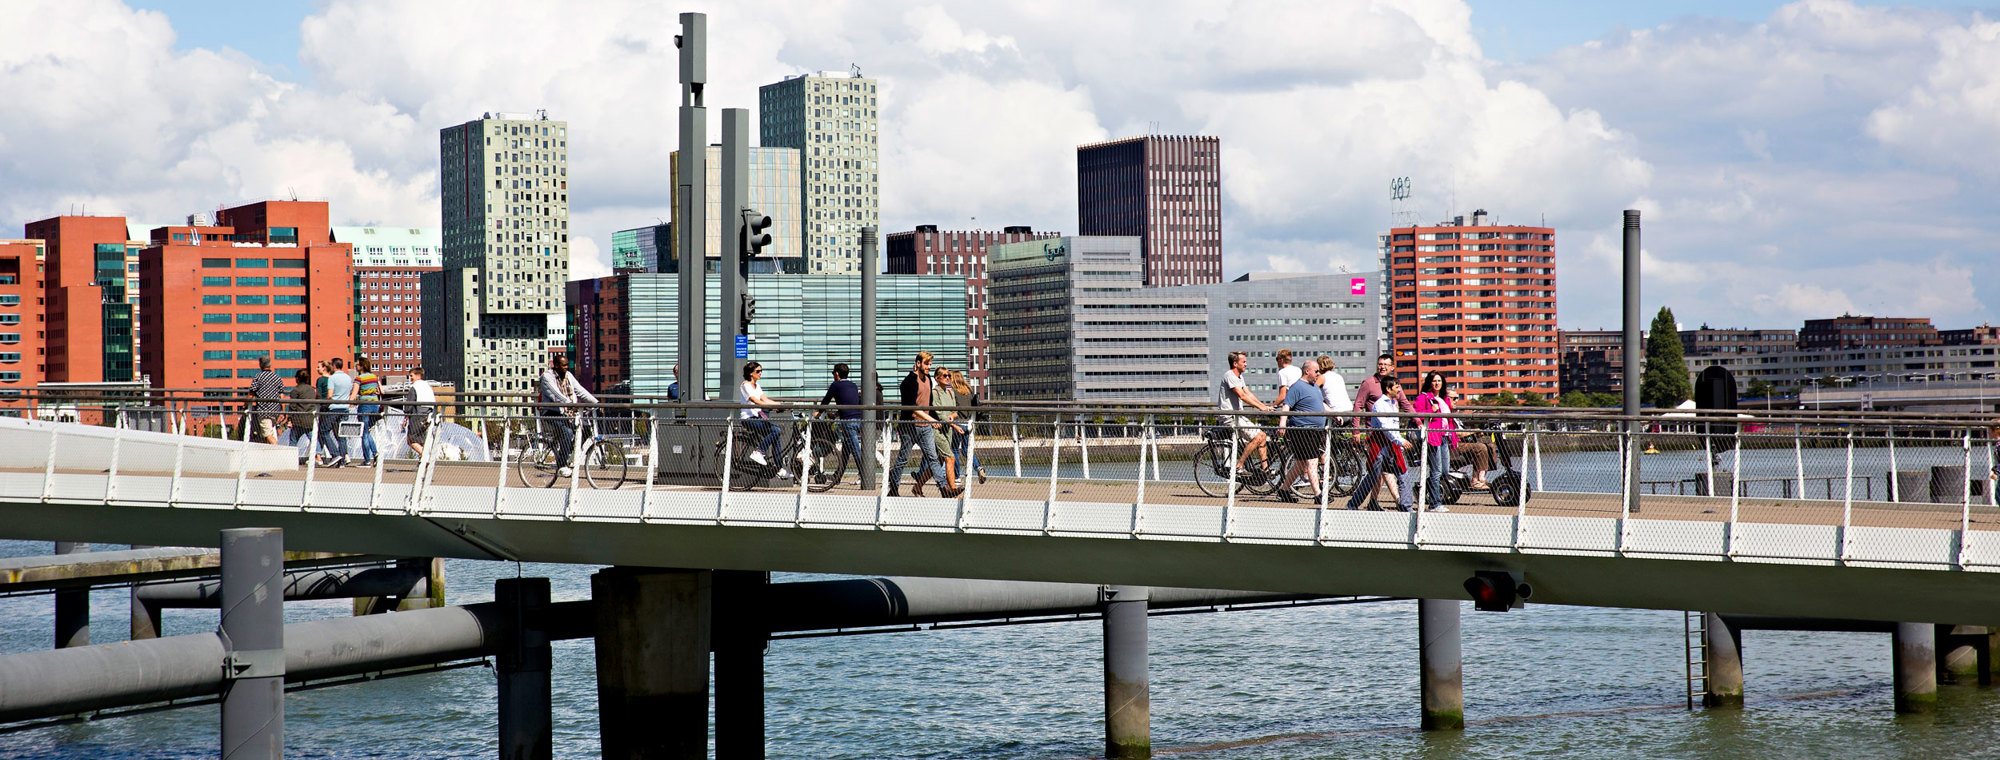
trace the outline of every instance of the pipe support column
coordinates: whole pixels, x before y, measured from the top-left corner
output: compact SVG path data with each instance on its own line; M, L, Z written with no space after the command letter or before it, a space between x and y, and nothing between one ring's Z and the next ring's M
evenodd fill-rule
M1148 611L1150 588L1141 586L1105 586L1100 591L1103 602L1104 679L1106 714L1106 758L1150 758L1150 705L1148 663Z
M715 739L717 760L762 760L765 756L765 656L770 625L765 614L770 573L750 571L714 571L715 606L713 642L714 649Z
M89 588L57 590L54 594L54 648L64 648L86 646L90 644L90 627ZM73 542L55 542L54 553L60 555L90 551L90 544Z
M1930 713L1936 710L1937 689L1935 625L1928 623L1897 623L1892 636L1893 658L1894 707L1897 714Z
M219 634L225 649L220 705L221 731L221 757L225 760L276 760L283 756L285 654L282 581L284 568L282 531L275 528L241 528L221 530L220 567L222 602Z
M160 606L151 603L141 598L140 589L144 587L136 584L129 590L130 618L128 640L135 641L159 638L162 634L162 615ZM149 548L153 546L135 544L130 547L135 550Z
M1419 599L1418 603L1420 647L1420 693L1422 710L1421 728L1425 730L1459 730L1464 728L1460 602L1453 599Z
M1741 633L1725 616L1714 613L1703 613L1705 620L1704 644L1707 654L1705 688L1703 695L1703 707L1742 709L1744 697L1744 682L1741 649Z
M709 674L712 572L615 566L592 575L592 591L595 602L596 656L602 757L611 760L706 759L708 750Z
M499 755L502 760L547 760L552 757L552 653L546 618L550 601L550 587L548 578L503 578L496 581L495 598L503 621L497 660Z

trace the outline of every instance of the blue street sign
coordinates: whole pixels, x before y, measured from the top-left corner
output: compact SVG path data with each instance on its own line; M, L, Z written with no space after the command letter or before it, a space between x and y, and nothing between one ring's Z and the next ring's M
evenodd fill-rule
M735 338L735 357L741 359L747 359L749 353L747 336L738 334Z

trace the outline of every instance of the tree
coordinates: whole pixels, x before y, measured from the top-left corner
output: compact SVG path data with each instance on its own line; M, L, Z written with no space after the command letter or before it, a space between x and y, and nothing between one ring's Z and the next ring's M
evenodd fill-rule
M1521 394L1520 401L1522 405L1532 407L1545 407L1551 405L1549 401L1543 396L1537 392L1528 391Z
M1494 395L1492 400L1495 405L1508 406L1519 405L1519 400L1511 390L1502 390Z
M1745 397L1750 398L1770 398L1776 395L1776 388L1766 380L1760 379L1754 379L1746 386Z
M1675 320L1670 308L1662 307L1652 324L1646 343L1645 365L1641 386L1640 401L1658 408L1673 408L1692 397L1692 382L1686 366ZM1629 367L1637 358L1628 356L1624 359Z

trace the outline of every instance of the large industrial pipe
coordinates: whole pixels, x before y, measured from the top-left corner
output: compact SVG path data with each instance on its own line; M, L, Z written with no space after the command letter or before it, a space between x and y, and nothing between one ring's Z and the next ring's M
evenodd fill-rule
M374 567L325 570L300 570L287 573L283 584L284 600L295 601L391 596L402 597L420 597L428 594L428 575L422 568ZM221 602L220 580L201 580L136 586L134 597L156 608L216 608Z
M772 584L768 589L771 631L780 632L1097 613L1101 610L1100 587L1094 584L973 580L906 577L880 577ZM1176 588L1150 588L1148 603L1150 609L1165 609L1308 600L1316 597L1306 595Z

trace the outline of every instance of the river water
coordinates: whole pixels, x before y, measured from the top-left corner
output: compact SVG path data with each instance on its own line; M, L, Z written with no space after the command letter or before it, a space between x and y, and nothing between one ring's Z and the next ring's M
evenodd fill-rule
M1418 730L1416 603L1390 603L1154 617L1150 627L1153 736L1159 753L1202 760L1276 760L1282 758L1738 758L2000 756L2000 689L1944 685L1936 716L1898 717L1891 710L1889 637L1884 634L1749 632L1744 635L1747 707L1739 713L1685 710L1683 618L1678 612L1535 606L1500 614L1464 610L1466 731L1428 734ZM767 661L767 724L771 758L1085 758L1102 752L1100 624L1086 621L773 642ZM490 669L473 668L292 693L286 700L288 758L453 758L493 756L495 683ZM218 716L211 705L0 734L0 758L204 758L216 755ZM555 740L559 758L596 757L594 656L589 641L568 641L555 647ZM489 601L496 577L549 576L557 600L587 598L591 567L449 560L447 594L451 604ZM49 647L51 597L0 598L0 654ZM123 589L92 593L93 640L101 644L126 638L127 594ZM167 636L214 630L214 610L168 610L164 620ZM347 602L294 602L285 608L292 621L350 615ZM46 554L50 544L0 540L0 557ZM1691 471L1702 466L1698 455L1678 454L1674 468Z

